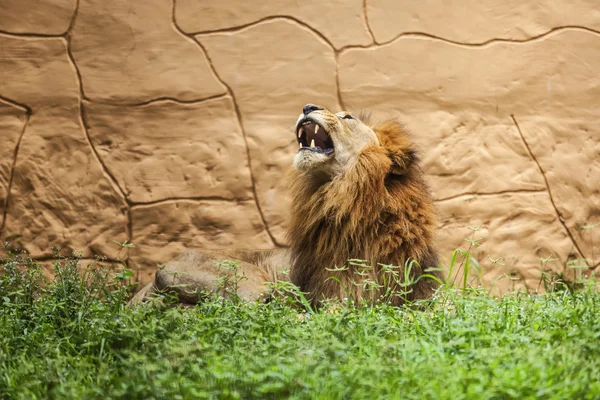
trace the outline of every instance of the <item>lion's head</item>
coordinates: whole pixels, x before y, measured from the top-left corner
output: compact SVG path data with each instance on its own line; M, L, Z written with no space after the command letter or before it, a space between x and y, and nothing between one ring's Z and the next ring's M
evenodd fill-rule
M349 289L356 298L376 298L382 291L402 287L403 283L383 283L380 271L381 264L390 264L403 268L409 260L416 260L419 265L413 264L410 274L417 281L406 299L429 297L435 284L419 279L426 268L437 267L437 254L433 247L433 236L435 227L433 203L423 176L413 142L400 123L391 120L372 125L345 111L334 113L321 106L307 104L297 121L295 132L299 148L295 156L289 181L292 200L291 221L288 234L292 257L291 280L316 299L347 296ZM381 285L381 290L368 294L354 284L356 279L351 269L342 269L349 259L364 259L372 268L368 274L369 279Z
M356 157L365 146L372 145L378 145L379 141L374 131L361 121L345 111L334 113L321 106L309 104L303 108L303 112L299 117L296 124L296 132L299 148L294 159L294 167L303 171L313 171L333 175L342 171L356 161Z

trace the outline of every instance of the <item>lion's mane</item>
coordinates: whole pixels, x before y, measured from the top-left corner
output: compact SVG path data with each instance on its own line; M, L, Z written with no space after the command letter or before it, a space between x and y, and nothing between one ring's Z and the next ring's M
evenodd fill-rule
M327 180L315 174L291 170L288 182L292 203L288 238L292 260L290 279L316 303L325 298L343 298L352 296L356 300L375 300L391 289L397 293L407 292L402 283L408 260L416 260L418 264L413 263L410 272L411 280L415 282L404 296L391 296L391 303L397 305L409 301L431 297L437 285L435 280L423 276L425 268L438 268L438 256L433 246L435 225L435 209L412 141L400 123L390 120L371 126L382 145L363 148L356 163L341 175ZM391 281L381 269L379 264L399 266L400 282ZM365 259L373 269L358 276L356 268L348 264L349 259ZM376 290L367 290L360 282L366 278L382 286ZM432 275L441 278L439 271L431 271Z

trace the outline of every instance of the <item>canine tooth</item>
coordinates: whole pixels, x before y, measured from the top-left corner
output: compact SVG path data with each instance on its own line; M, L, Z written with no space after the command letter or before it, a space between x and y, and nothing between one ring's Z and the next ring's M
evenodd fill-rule
M305 128L301 127L298 132L298 138L302 137L300 136L304 133L304 129Z
M297 143L299 144L299 148L302 148L303 147L302 143Z
M317 134L319 126L320 125L315 125L315 129L314 133Z
M315 147L315 142L313 138L311 141L310 147L314 147L313 148Z

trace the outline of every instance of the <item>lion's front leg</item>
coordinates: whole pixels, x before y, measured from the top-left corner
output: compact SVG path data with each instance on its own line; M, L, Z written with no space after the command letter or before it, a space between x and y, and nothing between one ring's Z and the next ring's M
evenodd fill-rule
M158 269L154 282L144 288L131 300L129 304L135 304L147 298L157 291L166 291L176 294L180 302L190 304L196 304L201 299L211 295L218 294L224 297L229 297L235 292L241 300L252 301L266 298L269 291L268 283L278 280L285 280L286 276L279 271L289 269L289 258L285 249L276 250L260 250L254 251L242 250L220 251L187 251L165 264L164 268Z

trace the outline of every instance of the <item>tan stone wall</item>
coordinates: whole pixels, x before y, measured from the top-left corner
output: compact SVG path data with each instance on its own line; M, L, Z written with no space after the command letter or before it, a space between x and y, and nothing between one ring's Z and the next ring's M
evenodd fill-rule
M518 277L517 287L538 286L540 257L557 257L547 266L559 270L569 256L584 257L592 264L600 263L600 248L582 226L600 222L600 8L595 0L403 2L388 0L266 0L259 2L240 0L205 2L194 0L1 0L0 5L0 211L2 239L25 246L36 258L50 258L53 244L81 250L86 258L95 254L116 255L115 241L135 243L128 256L143 281L148 281L156 265L185 247L270 247L283 243L287 200L278 187L284 168L289 167L296 145L290 129L305 102L320 103L333 109L372 110L376 115L401 117L417 139L440 214L439 246L446 262L455 247L466 248L467 226L482 226L477 254L485 271L484 282L489 285L506 272ZM504 267L489 261L503 256Z

